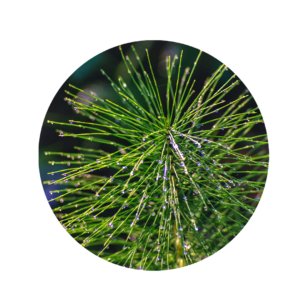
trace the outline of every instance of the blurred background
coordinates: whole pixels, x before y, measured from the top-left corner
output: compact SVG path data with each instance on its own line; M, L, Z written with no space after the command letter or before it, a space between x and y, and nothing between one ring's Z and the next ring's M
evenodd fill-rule
M73 146L79 146L87 148L91 148L102 149L106 151L110 150L108 146L90 141L68 137L61 138L56 130L59 129L74 132L73 127L66 128L60 125L47 123L48 120L66 123L73 119L87 121L88 119L76 113L74 109L63 99L67 96L65 89L77 95L75 90L69 87L69 83L90 93L91 92L104 99L108 99L120 105L121 99L113 89L108 79L101 73L100 69L103 69L110 78L119 86L118 79L120 75L138 100L139 96L127 70L123 60L118 46L117 46L97 55L82 65L64 82L53 99L46 114L41 131L39 146L39 164L41 181L60 179L60 175L51 176L46 174L66 167L62 165L49 165L48 160L59 160L61 157L45 155L45 151L77 152ZM145 49L146 47L149 53L152 66L162 101L164 101L167 87L166 57L171 55L171 61L176 54L180 57L181 50L183 50L181 76L186 67L192 68L200 50L189 46L173 42L159 41L143 41L121 45L125 56L129 56L137 71L142 72L131 46L134 46L145 69L149 75L151 74ZM221 62L203 51L192 78L197 80L193 88L196 92L195 96L200 92L205 82L216 70L220 66ZM247 88L242 82L228 94L228 100L235 100ZM223 85L234 73L229 69L225 72L218 85L219 86ZM265 133L265 128L264 124L259 124L252 129L254 135ZM178 59L175 65L172 82L174 90L176 84L179 61ZM54 186L43 185L48 201L52 198L49 192ZM246 108L256 106L255 100L251 100L248 104ZM51 101L51 99L43 99L46 101Z

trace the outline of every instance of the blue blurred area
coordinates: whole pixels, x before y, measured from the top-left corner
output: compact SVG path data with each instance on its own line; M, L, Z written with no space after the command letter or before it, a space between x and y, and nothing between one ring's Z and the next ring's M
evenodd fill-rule
M40 172L42 180L43 181L54 181L57 179L61 178L62 177L58 174L51 175L46 173L50 173L61 169L61 167L60 166L56 166L48 165L50 164L43 162L45 163L40 164ZM50 201L58 195L49 193L54 190L53 185L43 184L44 191L47 199L49 201L49 205L53 208L55 208L57 206L57 202L55 201ZM40 154L40 156L42 155L44 154Z
M94 72L99 71L98 68L105 58L105 50L104 52L100 52L85 61L79 66L70 74L69 79L70 81L74 80L78 81L79 80L84 80Z

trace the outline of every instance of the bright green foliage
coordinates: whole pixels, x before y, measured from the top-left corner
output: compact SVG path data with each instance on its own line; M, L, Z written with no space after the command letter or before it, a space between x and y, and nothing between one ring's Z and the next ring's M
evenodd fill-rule
M50 200L58 203L54 211L64 228L82 245L100 257L119 265L147 270L173 269L197 262L217 252L238 234L254 212L265 184L268 162L267 135L252 136L251 129L263 121L257 107L243 109L252 97L244 93L229 103L223 99L239 82L234 75L220 88L217 84L228 67L222 64L206 82L202 90L194 92L193 72L201 56L200 52L191 71L181 68L182 57L166 58L166 67L168 78L166 85L166 95L159 94L147 50L150 74L146 72L134 48L134 53L139 62L142 74L138 73L129 57L125 57L120 46L121 56L141 97L135 97L121 77L117 86L102 69L117 96L121 98L122 106L112 99L105 99L70 85L72 92L67 91L68 96L65 100L72 104L74 109L88 118L86 122L73 120L68 123L48 121L53 124L84 128L84 133L71 133L59 131L67 142L67 137L91 140L100 144L98 149L77 148L77 153L46 152L47 155L60 155L70 159L62 161L51 161L50 164L66 164L67 168L53 173L62 174L61 179L44 183L57 185L51 193L57 197ZM115 151L108 152L101 149L102 144L114 145ZM96 173L107 169L114 170L111 177ZM88 94L90 100L79 97ZM179 65L178 72L174 72L175 65Z

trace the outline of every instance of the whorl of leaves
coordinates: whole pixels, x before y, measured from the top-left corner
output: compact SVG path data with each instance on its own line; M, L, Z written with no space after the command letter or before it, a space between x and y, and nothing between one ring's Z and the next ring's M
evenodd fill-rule
M181 67L182 56L166 57L166 69L168 77L166 84L166 95L160 95L147 51L150 73L146 71L133 46L133 51L139 63L141 74L137 71L129 57L125 57L120 46L122 58L140 97L135 97L121 77L118 85L103 71L120 100L104 99L92 92L88 92L71 85L66 99L76 112L86 117L86 121L71 120L67 123L48 121L53 124L63 125L68 129L81 128L81 133L58 130L60 137L84 139L99 143L99 147L91 149L76 147L76 153L46 152L45 155L59 155L64 157L64 161L49 161L53 164L67 165L63 169L49 174L61 175L59 180L47 180L44 184L55 185L50 202L54 201L58 204L53 210L63 226L77 242L100 257L118 265L147 270L173 269L197 262L215 253L235 237L249 220L257 205L265 184L268 164L267 134L253 136L251 129L263 121L257 106L244 108L253 97L246 91L237 98L230 100L230 92L239 82L234 74L224 85L217 84L228 68L222 64L205 83L201 91L193 91L194 82L192 76L201 55L201 50L191 71ZM109 152L102 149L104 144L112 145L115 150ZM112 175L104 176L102 172L108 168Z

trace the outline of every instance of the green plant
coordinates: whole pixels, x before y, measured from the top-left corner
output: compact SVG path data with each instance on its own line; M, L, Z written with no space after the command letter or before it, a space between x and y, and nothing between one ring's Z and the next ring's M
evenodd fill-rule
M228 68L222 64L206 81L202 90L194 92L192 77L201 53L197 57L191 71L187 67L182 74L181 57L166 57L166 70L168 77L166 85L166 96L160 95L147 51L150 73L146 71L133 46L133 51L139 63L141 74L137 70L129 57L125 57L120 46L121 55L132 80L140 96L136 97L121 77L118 85L102 70L123 104L118 104L112 99L103 99L94 93L69 85L74 92L66 91L68 97L64 99L78 112L91 120L85 121L72 120L67 123L48 121L53 124L85 130L79 134L58 130L60 136L77 138L114 146L114 152L102 149L75 147L78 153L46 152L45 155L61 155L70 160L50 161L53 165L68 165L63 169L49 174L63 174L59 179L44 183L61 187L50 192L56 196L48 201L58 203L53 210L66 230L82 245L95 254L111 262L124 266L147 270L161 270L181 267L197 262L218 251L237 235L254 212L265 184L268 163L267 138L267 134L253 135L251 129L263 121L257 106L245 108L252 98L246 91L230 102L223 99L239 82L234 74L224 85L218 83ZM112 176L102 175L107 168L112 172ZM178 72L174 71L179 60ZM175 76L175 87L172 81Z

